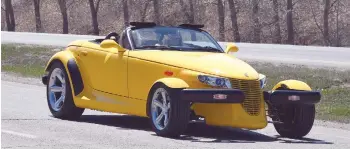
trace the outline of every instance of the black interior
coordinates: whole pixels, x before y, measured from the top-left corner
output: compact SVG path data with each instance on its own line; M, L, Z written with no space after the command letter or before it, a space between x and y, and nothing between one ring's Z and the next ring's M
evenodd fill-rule
M114 37L113 40L118 43L120 37L118 33L114 32L110 32L104 39L96 39L89 41L97 44L100 44L103 40L108 39L112 39L110 38Z
M118 44L118 41L120 37L118 33L114 32L110 32L105 38L106 39L112 39L113 36L114 38L114 39Z

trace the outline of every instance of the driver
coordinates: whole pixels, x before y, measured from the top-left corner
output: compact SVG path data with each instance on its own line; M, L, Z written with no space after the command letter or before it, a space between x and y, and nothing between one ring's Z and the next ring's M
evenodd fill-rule
M171 46L182 46L182 40L180 35L176 33L170 33L169 35L168 33L164 39L164 45Z

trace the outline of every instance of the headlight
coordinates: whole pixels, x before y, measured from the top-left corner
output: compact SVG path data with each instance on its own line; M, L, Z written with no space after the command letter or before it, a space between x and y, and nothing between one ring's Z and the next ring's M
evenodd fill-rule
M198 78L199 81L208 85L216 87L231 88L232 88L231 84L229 80L230 79L225 78L215 77L203 75L199 75Z
M259 74L259 78L260 86L261 89L265 87L267 82L266 77L265 75L261 74Z

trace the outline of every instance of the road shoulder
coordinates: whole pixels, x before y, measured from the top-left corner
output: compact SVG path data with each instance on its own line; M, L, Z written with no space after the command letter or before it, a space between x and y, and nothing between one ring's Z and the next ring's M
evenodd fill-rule
M40 86L44 86L41 81L40 79L32 77L25 77L21 75L15 73L9 72L1 72L1 80L4 81L8 81L13 82L26 84Z

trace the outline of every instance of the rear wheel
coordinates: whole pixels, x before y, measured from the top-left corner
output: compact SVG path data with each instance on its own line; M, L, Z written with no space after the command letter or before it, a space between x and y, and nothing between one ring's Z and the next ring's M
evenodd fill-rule
M81 116L85 109L76 107L74 103L71 89L69 81L68 76L63 65L59 62L55 62L50 68L48 77L49 75L47 86L47 100L50 111L54 117L64 119L77 119Z
M271 117L273 121L278 121L283 123L274 123L274 126L276 130L281 136L291 138L301 138L308 134L310 131L313 125L315 117L315 105L298 105L295 104L291 105L276 105L269 108L274 108L275 112Z
M156 134L160 136L171 137L176 137L180 135L186 130L189 121L190 113L190 102L181 101L179 97L179 90L175 89L171 89L166 86L162 84L158 84L153 91L148 101L149 110L149 115L152 127Z

